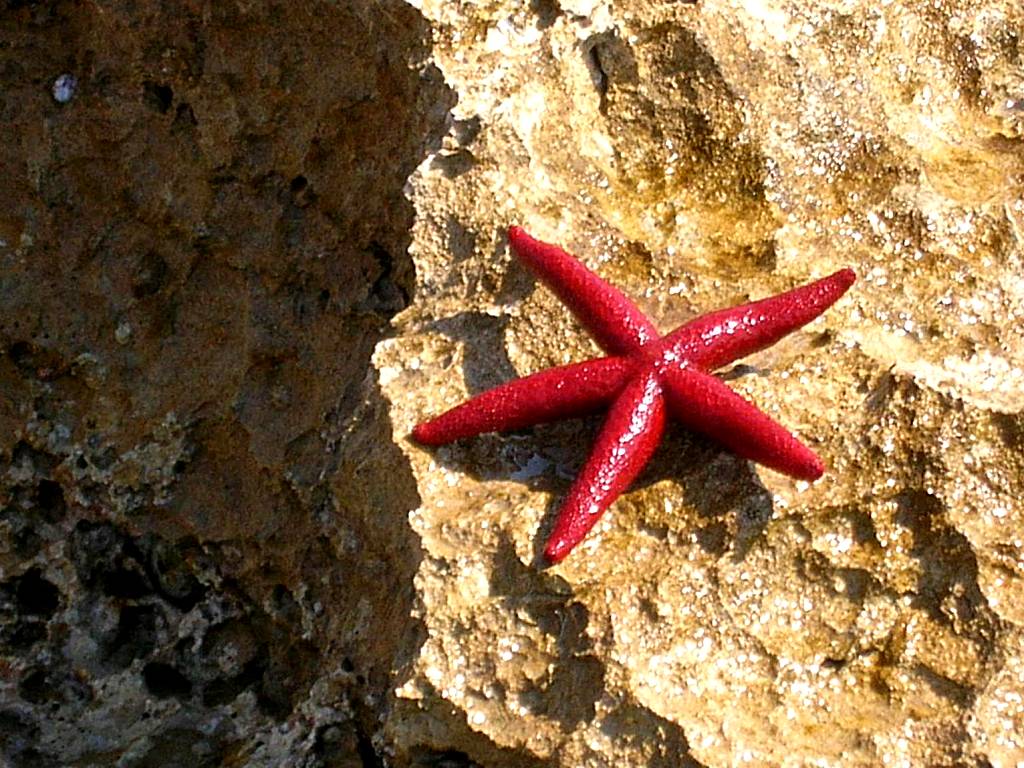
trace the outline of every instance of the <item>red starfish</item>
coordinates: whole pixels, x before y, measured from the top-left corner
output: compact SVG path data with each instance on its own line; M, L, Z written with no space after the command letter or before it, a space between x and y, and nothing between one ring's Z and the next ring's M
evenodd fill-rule
M549 562L559 562L583 539L599 517L642 471L663 435L667 410L687 427L720 443L735 454L800 479L815 480L825 471L822 461L788 431L738 395L708 372L771 345L818 316L843 295L856 278L848 268L812 283L763 300L702 316L661 337L649 319L623 294L558 247L537 241L519 227L510 227L508 237L515 254L564 302L609 356L548 369L494 388L414 428L412 435L421 444L438 445L487 432L521 428L540 423L583 415L611 406L595 446L565 500L544 552Z

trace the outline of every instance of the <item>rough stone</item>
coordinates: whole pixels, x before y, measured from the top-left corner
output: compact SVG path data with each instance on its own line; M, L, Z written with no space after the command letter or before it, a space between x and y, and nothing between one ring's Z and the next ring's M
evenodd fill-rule
M849 265L861 276L849 295L802 333L724 373L732 385L813 444L831 467L812 487L746 464L680 429L577 553L555 568L543 570L538 553L598 422L584 419L428 450L403 442L422 500L409 518L425 552L414 581L426 638L400 686L386 729L398 755L414 755L429 728L431 745L453 745L481 764L501 764L493 750L550 765L1016 765L1024 761L1024 683L1019 664L1024 618L1024 488L1021 484L1024 392L1024 63L1022 6L1004 1L909 3L574 2L458 4L426 0L418 4L435 31L434 58L459 98L449 136L411 178L416 301L395 319L396 336L378 344L374 359L396 434L495 383L596 352L561 306L510 257L503 230L513 222L570 250L631 295L665 330L703 311L767 295Z
M0 764L14 766L374 765L373 740L395 665L420 631L410 611L419 547L405 520L417 497L411 475L397 460L386 491L361 479L370 444L379 460L393 443L377 397L367 400L368 356L414 288L407 248L414 209L402 192L407 178L441 136L453 97L429 57L429 28L419 12L398 0L308 3L8 2L0 8L0 415Z

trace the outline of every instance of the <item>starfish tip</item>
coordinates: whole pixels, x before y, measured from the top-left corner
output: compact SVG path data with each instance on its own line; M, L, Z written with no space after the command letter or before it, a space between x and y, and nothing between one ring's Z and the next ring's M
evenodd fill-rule
M411 437L417 442L424 445L430 445L434 443L434 439L433 430L430 429L430 422L425 422L416 425L411 432Z
M552 537L546 545L544 551L544 558L550 565L554 565L562 561L569 553L573 549L573 544L565 539Z
M799 479L805 480L811 482L818 480L825 472L826 468L822 460L815 455L807 463L801 470L799 474Z
M514 243L530 237L523 228L517 225L513 225L508 228L507 232L510 242Z
M835 277L837 278L837 282L841 285L844 292L856 281L856 274L852 268L847 267L835 273Z

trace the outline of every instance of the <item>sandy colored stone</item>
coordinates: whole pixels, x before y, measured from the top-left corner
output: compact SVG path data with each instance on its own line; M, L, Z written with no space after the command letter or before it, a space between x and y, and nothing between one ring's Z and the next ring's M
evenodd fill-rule
M434 59L458 97L448 137L411 178L416 300L394 320L395 336L378 344L373 360L396 434L490 386L549 366L590 357L597 351L559 304L510 257L503 230L513 223L566 248L633 297L664 331L706 310L774 293L848 265L860 275L851 293L806 329L735 368L729 382L823 454L831 471L812 486L754 467L677 428L631 491L618 501L579 550L556 568L543 569L538 553L600 420L567 422L428 450L398 439L414 473L421 502L408 518L425 551L414 581L426 637L398 684L385 731L400 764L424 741L456 748L481 765L536 761L546 765L1014 765L1024 758L1019 660L1024 552L1021 409L1024 399L1024 64L1020 49L1024 12L1013 2L888 3L594 2L461 4L417 2L434 31Z

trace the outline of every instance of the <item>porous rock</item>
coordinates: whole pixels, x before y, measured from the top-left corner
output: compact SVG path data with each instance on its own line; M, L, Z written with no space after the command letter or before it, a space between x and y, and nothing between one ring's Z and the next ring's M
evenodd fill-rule
M396 434L496 383L597 352L552 294L536 284L510 254L503 230L512 223L563 246L625 291L666 330L701 312L771 294L850 265L860 278L848 295L809 327L726 373L731 385L799 434L827 459L828 473L810 486L750 465L681 430L672 431L647 471L564 563L545 569L538 553L600 419L567 422L428 450L403 442L422 501L409 518L425 552L414 581L426 638L398 692L388 731L399 753L420 743L425 729L483 764L502 764L491 750L548 765L1018 765L1024 758L1024 679L1020 672L1024 575L1024 420L1024 162L1024 10L1008 2L869 3L597 2L455 4L425 0L419 5L435 31L434 59L459 98L449 136L411 179L416 297L373 356Z
M396 661L417 638L411 579L421 552L405 518L418 499L410 472L402 467L379 397L367 396L369 354L413 289L407 248L414 209L402 192L407 178L441 136L453 97L429 57L429 28L419 12L397 0L301 3L11 2L0 6L0 473L0 763L17 768L64 766L373 765L379 751L373 741ZM363 478L370 445L374 460L393 464L386 488Z

